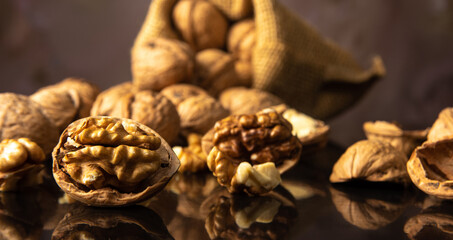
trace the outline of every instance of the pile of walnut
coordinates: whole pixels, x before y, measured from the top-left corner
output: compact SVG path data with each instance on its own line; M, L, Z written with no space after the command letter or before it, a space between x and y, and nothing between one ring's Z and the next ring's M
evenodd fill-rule
M332 183L346 182L360 180L375 182L393 182L407 184L411 182L425 193L441 198L453 199L453 169L450 164L453 159L453 108L446 108L440 113L438 118L430 129L411 131L402 130L397 124L380 121L364 123L364 130L368 140L362 140L350 146L334 165L330 179Z

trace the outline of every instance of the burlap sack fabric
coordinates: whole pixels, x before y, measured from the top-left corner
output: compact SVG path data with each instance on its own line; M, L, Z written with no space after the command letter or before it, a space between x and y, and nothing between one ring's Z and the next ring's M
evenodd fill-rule
M339 113L357 101L373 83L377 79L386 73L380 57L373 57L371 67L367 69L362 68L350 54L331 42L325 39L301 19L286 8L276 0L209 0L219 8L229 19L233 21L254 15L256 30L256 43L253 54L253 68L254 80L253 87L265 90L275 94L285 100L288 105L317 118L325 119ZM178 38L178 34L174 30L171 18L172 9L177 0L153 0L147 16L134 44L134 48L139 47L151 39L158 37Z

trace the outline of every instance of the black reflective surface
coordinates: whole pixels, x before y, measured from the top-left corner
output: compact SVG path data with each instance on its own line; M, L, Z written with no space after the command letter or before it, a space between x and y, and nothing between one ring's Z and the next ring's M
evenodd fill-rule
M412 186L404 186L392 184L373 184L361 182L352 184L330 184L328 180L332 165L345 150L329 143L326 148L309 155L303 155L296 167L283 174L283 184L267 195L252 197L244 195L231 195L217 184L216 180L210 173L198 174L180 174L175 176L163 192L139 205L119 208L102 208L88 207L67 198L58 188L50 175L44 185L18 193L0 193L0 239L251 239L453 239L453 202L428 196Z

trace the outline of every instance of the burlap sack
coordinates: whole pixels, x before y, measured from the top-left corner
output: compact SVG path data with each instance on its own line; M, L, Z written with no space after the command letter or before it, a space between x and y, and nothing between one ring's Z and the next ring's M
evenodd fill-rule
M339 113L357 101L373 83L377 79L385 74L385 69L380 57L373 57L371 67L367 69L362 68L350 54L331 42L325 39L316 31L276 0L209 0L219 8L229 19L233 21L254 15L257 39L253 54L254 87L271 92L282 98L289 105L305 113L320 119L325 119ZM151 4L147 17L134 44L134 48L140 47L151 39L157 37L178 38L178 34L174 30L171 18L172 9L177 0L154 0Z

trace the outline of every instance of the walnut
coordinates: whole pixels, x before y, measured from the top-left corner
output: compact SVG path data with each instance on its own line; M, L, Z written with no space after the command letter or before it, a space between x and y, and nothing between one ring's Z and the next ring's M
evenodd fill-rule
M100 95L96 101L92 113L93 116L102 115L132 119L144 124L157 132L168 142L172 143L177 137L180 127L180 119L177 111L174 105L164 96L155 92L149 91L137 91L128 84L121 84L102 93ZM120 90L122 86L124 89Z
M185 82L190 82L193 76L194 62L194 53L187 44L178 40L174 39L156 38L142 47L134 48L132 51L132 66L133 82L136 87L141 90L153 90L158 91L170 85Z
M367 187L363 188L338 189L331 187L330 191L333 203L336 208L341 214L346 221L359 228L367 230L377 230L393 222L402 215L407 206L407 200L402 190L389 188L383 189Z
M108 116L112 114L118 104L118 100L123 96L133 92L133 87L132 82L125 82L120 84L116 85L105 90L99 94L93 104L90 114L92 116Z
M435 196L439 198L453 199L453 188L451 183L453 179L453 169L450 163L453 158L453 151L451 150L453 146L453 139L445 139L434 142L425 142L423 145L416 148L407 163L407 170L412 181L417 187L427 194Z
M174 146L173 150L177 156L181 163L180 167L178 171L181 172L198 172L202 171L207 170L207 165L206 163L207 159L207 155L202 151L201 144L201 135L192 133L188 135L187 139L188 143L188 147Z
M224 90L231 87L238 86L243 86L250 85L250 81L246 82L242 82L243 79L239 78L237 71L236 73L235 61L232 55L223 51L219 49L207 49L200 52L196 54L196 63L195 68L198 75L198 85L207 90L210 95L217 96Z
M207 231L211 239L284 239L288 231L290 226L297 214L294 199L283 189L281 188L261 196L249 197L242 195L229 194L227 191L218 191L213 193L203 204L201 208L209 211L205 225Z
M425 209L420 213L408 219L404 226L404 231L410 239L451 239L453 223L453 210L450 203L444 203L439 206L435 206Z
M218 9L208 1L184 0L180 0L174 5L172 16L173 22L177 30L181 33L182 37L194 50L198 51L209 48L223 48L225 44L226 34L228 30L228 21Z
M438 118L437 118L429 132L427 137L428 141L432 142L443 139L448 138L453 138L453 108L444 108L439 114Z
M123 237L127 239L173 239L167 229L161 218L157 214L151 210L141 206L131 206L123 208L92 208L81 205L74 205L59 223L52 233L52 240L63 239L117 239Z
M21 138L17 139L5 139L0 142L0 191L15 191L30 186L34 186L42 183L44 171L44 165L45 155L42 149L34 142L27 138Z
M45 117L40 108L36 103L30 100L27 96L11 93L0 93L0 140L8 139L27 138L36 143L42 148L45 154L49 154L58 141L58 131L55 125Z
M266 109L256 114L246 115L233 115L219 121L215 124L213 133L212 142L213 146L209 153L207 163L209 168L217 178L220 185L227 187L230 192L236 192L243 191L253 194L260 194L268 191L275 186L275 182L279 180L279 176L273 168L277 168L279 173L282 173L291 167L298 161L302 147L300 142L296 137L291 134L292 128L290 123L274 110L270 109ZM247 179L241 180L242 174L239 170L243 170L246 171L245 177L251 173L251 178L260 176L258 181L251 185ZM246 161L256 168L253 170L245 165L239 169L239 165ZM275 166L268 165L254 166L266 163L271 163ZM257 169L262 168L263 172Z
M388 182L407 183L410 181L406 170L407 157L401 152L388 143L376 140L361 140L348 148L334 165L330 178L330 182L336 183L357 180L363 180L373 182Z
M251 87L253 84L253 67L251 62L238 60L239 61L235 61L234 66L236 74L239 80L238 82L241 83L237 85L240 85L246 87Z
M245 19L235 23L230 29L228 33L227 40L227 48L229 52L233 53L234 57L243 61L251 62L252 58L252 55L254 48L256 40L255 31L255 24L254 19L250 18L249 19Z
M230 88L222 92L219 98L220 102L226 109L230 110L231 114L252 114L257 112L265 108L271 107L277 105L284 104L283 100L272 94L258 89L253 89L242 87L236 87L234 88Z
M180 164L178 159L164 139L153 130L133 120L109 117L89 117L71 123L61 136L58 144L53 151L53 175L59 187L71 197L88 205L99 206L112 206L127 205L146 200L160 191L177 171Z
M182 131L190 133L196 133L203 134L205 133L214 126L215 122L229 115L229 112L225 109L222 106L217 100L212 97L208 95L201 95L197 96L188 98L182 102L177 106L177 111L180 117L181 121L181 127Z
M408 156L410 156L413 150L423 142L426 138L429 129L423 130L411 130L413 131L404 130L396 123L391 123L383 121L376 121L374 122L364 122L363 127L364 131L368 139L372 140L374 139L389 142L392 146L406 154Z
M208 95L208 93L203 89L197 86L190 84L174 84L163 89L160 93L166 97L177 107L179 104L185 100L190 97L194 97L200 95Z
M320 120L315 119L294 109L289 108L284 110L282 116L292 124L293 128L293 134L297 136L301 142L304 147L304 153L322 148L327 144L328 138L328 134L330 130L330 127Z

